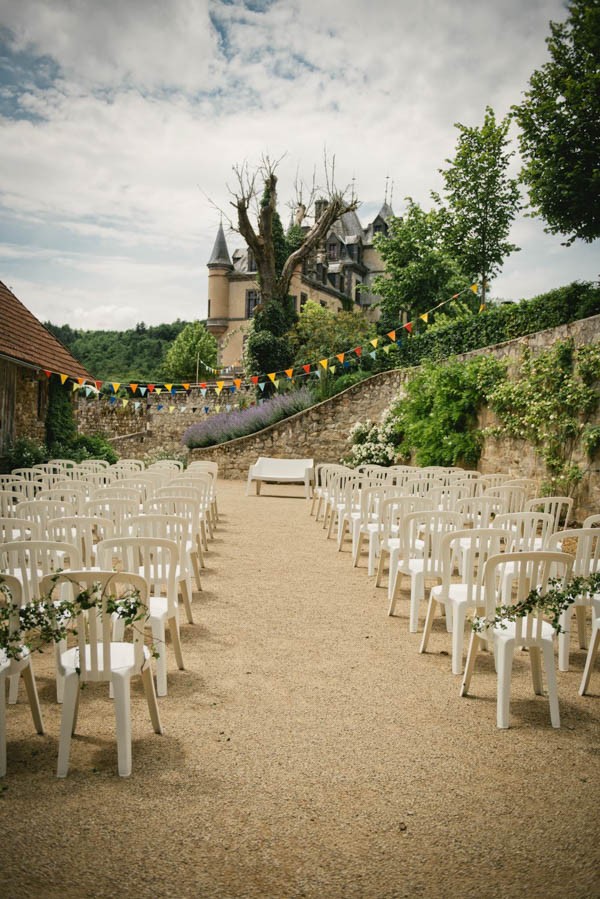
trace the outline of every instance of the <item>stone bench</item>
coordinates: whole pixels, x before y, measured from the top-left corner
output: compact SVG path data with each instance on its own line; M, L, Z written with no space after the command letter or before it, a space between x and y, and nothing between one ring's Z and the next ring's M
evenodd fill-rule
M314 470L314 459L307 459L259 457L256 463L249 468L246 495L249 494L250 486L253 480L256 484L256 495L260 495L260 490L263 482L276 483L303 483L305 487L305 494L308 499L311 495Z

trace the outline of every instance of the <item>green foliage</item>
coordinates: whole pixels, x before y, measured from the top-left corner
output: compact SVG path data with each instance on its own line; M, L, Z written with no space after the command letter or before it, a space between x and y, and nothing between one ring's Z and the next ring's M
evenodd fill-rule
M488 308L482 313L409 337L404 338L399 346L395 346L380 363L384 369L416 365L427 359L439 360L512 339L541 330L557 327L593 315L600 314L600 285L587 282L574 282L532 299Z
M487 399L495 383L505 378L505 366L493 357L481 356L465 362L451 360L442 365L429 362L407 383L406 397L397 401L389 413L394 420L396 431L400 438L399 449L403 456L412 458L421 466L433 465L452 466L456 465L477 466L483 443L483 434L477 427L478 412Z
M167 350L185 326L186 322L178 320L173 323L147 327L142 321L135 328L124 331L96 330L74 330L67 325L57 326L45 321L45 327L58 337L78 360L93 374L94 378L105 381L160 381L162 367Z
M244 353L244 367L247 375L262 374L274 371L282 371L292 365L293 355L293 347L289 332L294 327L297 317L290 297L282 301L274 300L257 309L248 332Z
M9 447L3 459L3 467L10 471L16 468L27 467L31 467L37 464L47 462L50 457L47 446L31 438L25 437L21 437L14 441Z
M524 100L511 110L521 129L519 143L524 165L521 175L522 180L528 187L534 214L543 216L550 232L570 235L568 244L577 238L589 242L600 236L600 206L597 199L600 194L600 5L597 0L572 0L568 5L569 15L564 23L550 23L551 36L546 40L551 59L532 74Z
M375 336L376 330L374 325L370 324L362 314L354 312L343 312L336 313L310 300L302 308L292 335L294 347L294 364L298 365L310 362L318 362L320 359L330 357L336 350L340 352L349 350L364 343Z
M409 319L427 311L440 302L444 301L470 284L469 273L462 274L456 261L448 252L445 246L445 230L447 219L445 210L433 210L426 212L408 196L408 207L404 217L390 219L388 235L378 235L374 241L385 265L385 275L376 277L372 290L382 298L380 304L383 326L387 330L395 328L399 322L401 313L406 313Z
M161 372L162 376L169 380L198 381L197 377L205 377L212 373L217 361L217 341L207 330L204 324L197 320L186 325L167 350Z
M297 250L303 244L305 238L305 234L301 225L297 224L292 224L289 228L285 236L286 244L286 250L288 256Z
M371 464L389 466L395 463L398 454L396 434L393 420L388 415L382 424L375 424L369 420L357 423L350 432L351 447L349 451L342 459L342 463L354 468L360 465Z
M498 384L490 395L489 402L499 421L499 426L490 430L491 436L523 439L533 446L546 467L548 479L543 486L544 491L551 494L571 494L583 475L581 467L573 461L574 454L586 432L586 426L597 409L600 399L598 384L600 377L600 345L584 346L577 350L570 341L557 341L549 350L534 356L529 350L525 350L518 378Z
M47 411L45 424L46 430L46 442L52 455L58 457L54 450L55 445L67 446L73 442L77 434L77 429L73 409L72 395L71 391L60 383L60 379L54 375L49 380L49 391Z
M507 152L509 117L497 123L494 111L487 106L482 128L455 125L460 133L454 160L447 160L449 167L440 171L444 180L447 221L445 227L445 246L450 256L458 262L461 271L473 280L480 278L484 302L487 283L501 270L503 259L519 248L507 241L511 224L520 206L518 181L507 176L507 171L513 152Z

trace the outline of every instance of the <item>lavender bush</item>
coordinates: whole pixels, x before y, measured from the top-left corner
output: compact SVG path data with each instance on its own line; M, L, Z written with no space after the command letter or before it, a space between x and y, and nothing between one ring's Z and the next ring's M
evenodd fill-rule
M306 386L297 390L266 400L262 405L252 406L243 410L215 414L189 427L183 435L182 443L190 449L210 446L250 434L314 405L315 401L313 394Z

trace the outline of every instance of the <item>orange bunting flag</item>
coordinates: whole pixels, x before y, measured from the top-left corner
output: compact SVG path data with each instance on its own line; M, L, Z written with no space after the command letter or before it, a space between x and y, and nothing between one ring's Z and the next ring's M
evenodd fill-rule
M410 333L412 333L413 323L411 322L409 322L403 325L404 330L405 329Z
M374 348L377 348L378 344L378 338L376 338L369 341Z
M133 394L135 394L139 385L136 383L130 383L129 386L132 393Z
M184 390L188 391L190 388L190 384L188 383L183 383L182 385L184 389Z
M259 380L258 376L251 376L251 378L250 379L253 384L257 385Z
M305 364L302 366L303 370L307 373L310 373L310 368L311 368L310 364Z
M293 368L289 368L289 369L284 370L285 373L289 379L291 379L293 374Z
M62 385L64 385L68 377L68 375L64 374L60 374L60 377Z
M237 378L238 379L234 379L233 382L236 388L239 390L242 382L241 379Z
M345 353L338 353L340 354L336 354L336 358L343 364L345 357Z
M50 378L52 373L52 372L48 370L44 370L44 372L48 378Z
M428 318L429 314L428 312L419 316L421 320L422 320L426 323L428 323Z
M120 382L111 382L111 385L115 394L118 392L120 386Z
M473 292L476 295L478 292L478 285L476 284L474 284L470 286L470 288Z
M319 361L319 364L326 370L328 366L328 361L327 359L323 359Z
M387 336L391 339L389 340L395 341L396 339L396 331L394 330L389 332L388 332L386 336Z
M486 308L486 306L485 304L481 304L479 308L479 313L483 312Z
M275 372L271 372L273 373L268 373L268 376L270 380L274 383L275 382L276 374Z
M83 378L79 378L77 379L77 383L79 386L83 386L85 379Z

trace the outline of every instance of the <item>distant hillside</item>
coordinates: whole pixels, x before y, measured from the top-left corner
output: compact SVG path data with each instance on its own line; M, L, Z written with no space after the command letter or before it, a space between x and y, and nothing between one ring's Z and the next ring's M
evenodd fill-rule
M124 331L102 330L87 330L73 329L67 324L59 326L48 322L43 323L97 379L105 381L147 381L160 380L162 363L169 347L187 323L178 319L175 323L147 326L142 322L137 324L134 329Z

